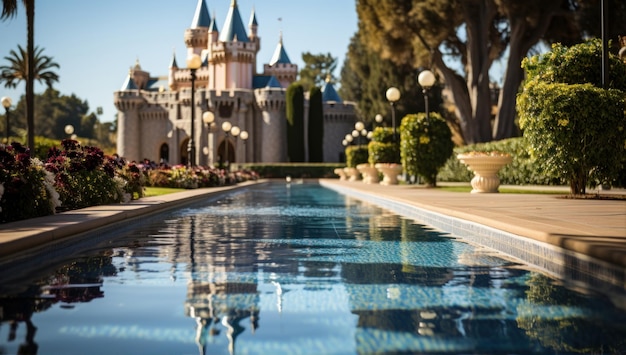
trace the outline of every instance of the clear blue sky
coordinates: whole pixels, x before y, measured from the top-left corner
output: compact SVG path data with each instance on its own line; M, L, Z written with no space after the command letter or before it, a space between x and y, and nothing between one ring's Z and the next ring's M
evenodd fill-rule
M74 94L89 103L90 111L95 111L98 106L104 108L100 121L114 121L116 111L113 102L113 92L120 89L130 67L138 59L142 68L154 76L167 75L173 49L175 51L178 64L184 67L186 51L184 43L184 30L189 29L198 0L115 0L97 1L75 0L37 0L35 11L35 44L44 48L44 54L52 57L60 66L58 73L61 79L53 86L64 95ZM240 13L246 27L253 7L259 24L258 33L261 38L261 48L257 61L260 72L263 64L269 62L278 42L281 29L283 33L283 43L292 62L303 68L301 54L306 51L314 54L329 53L338 59L338 67L334 74L338 77L351 38L357 29L356 0L237 0ZM20 8L16 17L0 22L0 64L9 64L4 58L19 44L26 48L26 27L25 12L19 0ZM215 16L220 31L232 0L205 0L211 16ZM9 90L0 84L0 96L10 96L15 106L24 92L24 84ZM36 84L35 90L38 94L45 90L44 86Z

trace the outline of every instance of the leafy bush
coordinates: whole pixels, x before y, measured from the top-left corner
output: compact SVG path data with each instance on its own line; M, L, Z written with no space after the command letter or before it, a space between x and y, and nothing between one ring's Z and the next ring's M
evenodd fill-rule
M510 154L513 160L499 171L499 177L502 184L521 185L533 184L538 185L559 185L564 183L564 179L552 178L538 171L536 161L531 158L527 141L523 138L519 137L504 140L481 143L454 148L454 153L440 170L438 176L438 181L457 182L469 182L473 176L473 172L469 171L465 165L460 163L456 156L459 154L475 151L480 152L496 151Z
M368 146L369 162L370 164L383 163L400 163L400 151L399 144L393 140L393 128L378 127L373 130L372 139Z
M367 163L368 161L368 147L361 145L350 146L346 147L345 151L346 157L346 165L353 168L360 164Z
M14 143L10 146L0 145L0 223L13 221L52 214L60 203L56 192L53 187L54 177L44 169L43 163L38 159L31 159L29 150L18 143Z
M522 64L527 73L524 88L517 101L521 127L530 144L531 154L537 161L539 170L550 176L569 180L572 194L584 194L586 187L604 183L611 183L617 179L626 151L626 116L625 112L626 82L626 65L614 56L610 55L610 73L611 79L608 90L600 89L601 43L598 39L568 48L560 45L554 45L551 52L524 60Z
M82 147L76 140L62 140L62 151L55 147L50 150L45 166L47 170L55 174L55 180L54 187L59 194L63 209L76 209L98 205L122 202L131 199L129 195L124 193L121 179L114 179L118 163L111 157L106 156L98 147Z
M253 171L260 176L266 178L285 178L286 176L290 176L294 178L335 178L334 169L346 166L340 163L246 163L238 165L248 171Z
M402 120L400 130L401 140L400 147L403 168L409 175L418 175L422 176L428 185L435 186L436 184L438 170L444 165L453 152L454 145L452 141L452 137L451 132L445 120L438 113L434 112L427 117L425 113L413 114L405 116Z

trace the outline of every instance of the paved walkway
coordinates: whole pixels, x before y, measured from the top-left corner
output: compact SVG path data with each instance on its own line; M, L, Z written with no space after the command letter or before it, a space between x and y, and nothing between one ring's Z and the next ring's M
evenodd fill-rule
M588 255L621 267L626 267L626 201L604 200L577 200L564 198L558 195L532 194L477 194L450 192L411 185L383 186L329 179L324 182L407 204L442 214L470 221ZM44 243L146 215L156 213L204 198L208 195L216 194L250 184L246 183L237 186L191 190L162 196L145 198L127 205L116 205L100 206L17 222L0 225L0 258L4 258L23 250L36 247ZM603 193L613 193L626 194L625 190L611 190Z

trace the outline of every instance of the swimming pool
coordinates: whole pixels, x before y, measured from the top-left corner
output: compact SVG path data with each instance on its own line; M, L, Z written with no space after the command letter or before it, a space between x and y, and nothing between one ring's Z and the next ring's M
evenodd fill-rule
M67 256L48 266L44 255L29 265L31 277L1 282L0 291L0 354L28 353L49 354L369 354L427 353L432 354L509 354L619 353L626 351L626 312L613 307L604 296L578 293L541 274L503 256L463 242L456 237L382 209L313 184L274 184L258 185L165 214L98 236L95 245L76 248Z

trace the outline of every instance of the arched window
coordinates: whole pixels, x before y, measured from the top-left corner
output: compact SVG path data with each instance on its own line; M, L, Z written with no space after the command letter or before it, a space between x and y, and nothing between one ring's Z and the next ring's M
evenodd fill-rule
M159 162L164 164L168 164L169 162L169 148L168 144L164 143L163 143L160 148L159 152Z

